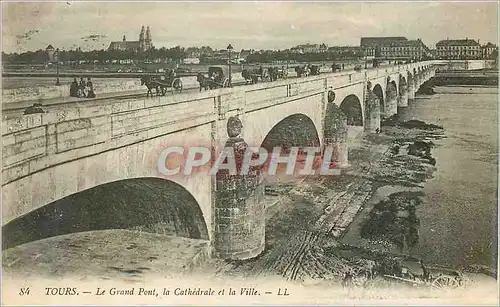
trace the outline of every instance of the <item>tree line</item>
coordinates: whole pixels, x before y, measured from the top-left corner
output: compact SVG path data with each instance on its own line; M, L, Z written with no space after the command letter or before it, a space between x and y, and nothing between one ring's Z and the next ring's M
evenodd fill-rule
M67 50L60 50L58 56L59 61L97 61L103 63L112 60L140 60L138 61L152 60L158 58L177 60L181 60L185 58L189 55L189 51L179 46L168 48L163 47L158 49L154 48L143 52L138 52L131 50L127 50L123 51L119 50L101 50L83 51L80 49L65 51ZM7 54L2 51L2 58L4 63L13 64L43 64L49 61L48 53L44 50L41 49L36 51L30 51L22 53L15 53Z
M193 54L200 58L200 63L220 62L224 62L228 59L219 58L213 56L213 50L208 46L199 48L195 47L185 48L178 46L170 48L155 48L142 52L138 52L130 50L123 51L117 50L101 50L83 51L79 48L75 50L61 50L58 55L58 59L63 62L96 61L100 63L105 63L114 60L124 60L145 61L157 59L169 59L175 62L181 61ZM314 53L294 53L287 50L282 51L276 51L256 52L248 55L247 62L252 63L257 62L262 63L266 63L278 61L301 61L331 61L349 58L356 59L364 56L362 53L350 50L336 52ZM4 63L9 64L46 64L49 60L48 54L45 50L41 50L9 54L2 52L2 58ZM233 52L234 57L238 56L238 52Z
M334 52L326 52L320 53L316 52L302 53L295 53L288 51L282 51L266 52L250 54L247 58L247 62L252 63L268 63L276 61L285 62L291 62L295 61L300 62L328 61L332 61L344 59L358 59L364 57L364 53L350 50L344 50L346 51Z

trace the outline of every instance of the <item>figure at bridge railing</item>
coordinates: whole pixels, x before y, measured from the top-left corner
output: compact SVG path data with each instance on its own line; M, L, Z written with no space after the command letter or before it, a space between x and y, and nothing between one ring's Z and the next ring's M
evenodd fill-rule
M86 88L87 98L95 98L96 96L93 88L93 84L90 77L87 79Z
M76 78L74 78L74 79L70 86L70 97L78 97L78 82Z
M74 78L74 79L70 86L70 90L69 97L86 98L94 98L96 97L91 79L92 78L87 78L87 82L86 83L83 77L82 78L81 76L79 84L76 78Z

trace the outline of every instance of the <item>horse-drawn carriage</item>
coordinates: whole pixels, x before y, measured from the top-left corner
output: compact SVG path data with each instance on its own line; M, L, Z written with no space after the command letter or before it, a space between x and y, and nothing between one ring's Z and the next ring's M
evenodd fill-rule
M271 81L275 81L278 79L284 79L288 78L288 69L283 66L281 68L277 67L269 67L268 70L268 75L269 75L268 79Z
M154 88L156 92L156 96L160 95L165 96L169 87L173 94L182 92L183 86L182 81L176 74L174 70L166 70L164 74L159 76L153 75L148 75L141 78L141 85L145 85L148 89L147 96L153 96L152 89Z
M321 66L317 65L311 65L310 68L311 71L310 74L311 75L313 76L318 75L320 74Z
M333 74L334 73L340 71L341 71L342 67L342 65L340 64L333 63L331 66Z
M260 81L271 81L275 77L274 68L271 67L266 69L265 69L261 67L257 68L246 68L242 70L241 74L247 84L249 83L254 84L258 83L260 79Z
M227 66L220 65L222 66L213 66L209 67L208 71L208 75L204 75L202 72L198 73L197 77L197 81L200 86L200 92L203 88L206 90L210 89L223 88L230 87L231 86L229 78L228 79L229 74L229 70Z
M288 69L284 67L282 67L277 69L277 77L281 79L286 79L288 76Z
M320 66L307 64L308 65L301 66L297 66L295 67L295 71L297 75L297 77L301 77L306 76L304 77L318 75L320 74Z

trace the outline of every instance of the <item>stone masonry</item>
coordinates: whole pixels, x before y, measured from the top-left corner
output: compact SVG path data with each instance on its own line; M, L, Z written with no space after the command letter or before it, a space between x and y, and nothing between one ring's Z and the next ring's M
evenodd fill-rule
M239 154L248 146L259 146L272 128L289 116L301 114L309 118L316 129L321 145L334 144L335 161L339 167L348 165L348 133L362 127L349 126L339 106L353 96L359 101L365 132L374 133L380 126L380 101L372 91L373 85L380 85L383 92L387 92L387 76L396 81L396 91L403 98L406 91L414 92L414 81L407 76L417 67L421 67L421 83L434 74L424 75L427 70L433 71L433 62L428 61L357 72L326 73L314 76L192 93L184 93L162 97L133 99L92 106L71 106L58 112L30 114L2 121L3 156L2 163L2 215L4 225L36 209L87 189L116 181L135 178L160 178L178 184L193 196L200 208L201 219L205 221L213 254L224 259L243 259L255 257L264 250L265 226L263 196L264 187L258 168L244 176L219 172L214 176L198 173L187 176L164 177L157 168L160 151L169 146L210 146L215 153L225 146L234 147ZM407 91L400 75L413 86Z

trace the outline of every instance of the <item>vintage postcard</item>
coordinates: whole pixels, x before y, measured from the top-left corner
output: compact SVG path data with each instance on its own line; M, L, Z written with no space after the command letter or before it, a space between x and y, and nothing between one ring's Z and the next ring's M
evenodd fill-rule
M282 1L230 2L6 1L2 2L2 305L316 305L498 305L498 2L304 2Z

